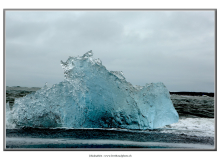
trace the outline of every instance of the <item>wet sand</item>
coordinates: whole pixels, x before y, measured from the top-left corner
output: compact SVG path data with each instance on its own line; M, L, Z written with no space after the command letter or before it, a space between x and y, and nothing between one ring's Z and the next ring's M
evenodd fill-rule
M184 149L213 150L215 146L207 144L183 143L179 143L151 142L138 142L134 141L116 140L110 140L106 139L98 140L89 140L91 139L86 140L66 139L62 138L58 139L36 138L7 138L6 140L8 148L9 150L9 148L13 150L13 148L18 149L63 149L67 148L71 149L109 149L111 150L112 148L123 149L168 149L166 150L175 149Z
M55 148L76 148L80 149L87 148L96 148L100 149L105 148L126 148L130 149L134 148L163 149L196 149L214 150L214 138L210 137L192 136L187 135L183 134L161 133L162 130L148 130L142 131L136 130L121 130L99 129L38 129L28 128L26 129L6 129L6 149L32 149L48 148L46 149Z

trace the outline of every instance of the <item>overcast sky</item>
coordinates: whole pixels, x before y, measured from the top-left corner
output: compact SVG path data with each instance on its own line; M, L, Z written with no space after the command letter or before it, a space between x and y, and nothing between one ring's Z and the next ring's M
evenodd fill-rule
M104 66L109 70L118 71L122 71L128 82L130 82L134 85L143 85L154 82L163 82L170 91L193 91L214 92L215 64L215 22L214 11L207 10L181 11L163 11L153 10L119 11L85 11L68 10L64 11L6 11L5 22L6 38L5 36L6 74L6 86L43 87L46 82L51 86L64 80L63 71L60 64L60 60L66 61L69 56L82 56L86 51L93 50L94 58L100 58Z

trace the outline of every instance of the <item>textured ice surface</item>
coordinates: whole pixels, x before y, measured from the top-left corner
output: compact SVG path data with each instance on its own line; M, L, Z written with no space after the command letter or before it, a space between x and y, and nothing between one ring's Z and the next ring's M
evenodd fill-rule
M16 99L11 111L8 106L6 117L8 123L7 127L15 125L18 127L49 127L86 128L116 128L139 129L151 129L161 127L178 121L179 117L170 99L170 95L163 83L155 83L147 84L144 86L133 86L131 83L127 82L122 72L114 71L108 71L102 64L101 59L94 59L92 51L89 51L82 56L74 57L69 57L66 62L61 61L61 65L64 70L64 81L49 87L45 86L39 90L22 98Z

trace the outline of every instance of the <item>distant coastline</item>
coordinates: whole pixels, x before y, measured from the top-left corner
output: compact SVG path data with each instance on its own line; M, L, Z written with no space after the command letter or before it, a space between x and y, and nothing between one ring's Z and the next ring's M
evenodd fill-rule
M178 95L182 95L195 96L205 96L214 97L214 93L212 92L195 92L191 91L193 92L187 91L183 91L175 92L169 91L171 95L175 95L174 94ZM38 87L30 87L14 86L6 86L6 90L19 90L32 91L36 91L42 88Z
M181 95L196 96L205 96L214 97L214 93L210 92L191 92L184 91L180 92L170 92L171 95L175 94L177 95Z

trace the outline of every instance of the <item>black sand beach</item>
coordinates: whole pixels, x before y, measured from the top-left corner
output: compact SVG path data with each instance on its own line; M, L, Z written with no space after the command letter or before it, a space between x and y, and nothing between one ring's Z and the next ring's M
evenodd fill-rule
M24 129L7 129L6 132L7 137L6 140L6 148L63 148L126 148L172 148L177 149L182 148L186 148L196 149L197 147L200 149L213 149L214 142L214 138L210 137L201 137L185 135L185 134L180 135L169 133L160 133L160 130L148 130L142 131L136 130L124 130L96 129L39 129L28 128Z

